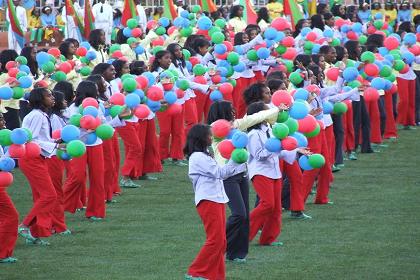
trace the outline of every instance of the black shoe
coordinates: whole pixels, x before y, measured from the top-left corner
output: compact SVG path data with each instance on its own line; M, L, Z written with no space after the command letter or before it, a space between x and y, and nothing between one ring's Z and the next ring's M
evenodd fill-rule
M291 218L294 219L300 219L298 220L303 219L301 220L306 219L312 219L312 217L308 215L307 215L302 211L291 211Z

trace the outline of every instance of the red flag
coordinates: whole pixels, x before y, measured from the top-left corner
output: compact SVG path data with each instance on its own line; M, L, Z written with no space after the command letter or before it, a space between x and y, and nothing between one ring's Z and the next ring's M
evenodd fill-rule
M91 31L95 28L94 25L94 18L92 10L92 7L89 0L85 0L84 13L84 36L86 39L89 38L89 35Z
M126 26L128 20L132 18L136 18L138 14L137 11L136 6L134 2L134 0L124 0L124 5L122 15L121 22L123 26Z

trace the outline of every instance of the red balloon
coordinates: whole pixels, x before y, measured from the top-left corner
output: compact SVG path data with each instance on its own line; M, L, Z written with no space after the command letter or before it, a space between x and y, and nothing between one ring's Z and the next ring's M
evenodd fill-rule
M134 27L131 31L131 34L132 36L137 38L141 36L143 32L141 28L137 27L135 29Z
M58 70L59 70L67 74L72 70L72 65L68 62L62 62L62 63L58 65Z
M10 70L12 68L16 68L17 66L17 62L13 61L8 61L5 66L6 70Z
M80 47L75 51L77 52L75 52L77 56L83 57L86 56L87 51L89 51L84 47Z
M271 101L276 106L280 106L280 104L284 104L287 106L291 106L292 102L293 104L293 99L291 95L285 90L278 90L273 93Z
M59 49L57 48L51 48L48 50L48 54L49 54L55 57L56 58L60 57L61 53Z
M290 60L294 60L297 55L297 52L295 48L290 47L290 48L287 49L286 52L282 54L282 57L285 59Z
M117 50L113 52L111 56L113 58L118 59L122 57L123 57L123 55L121 51L122 50Z
M87 97L89 98L85 98L82 102L82 107L85 108L88 106L92 106L96 108L99 108L99 105L97 100L91 97Z
M222 78L220 75L213 75L212 77L211 75L211 80L213 83L214 84L219 84L221 82Z
M398 39L393 36L388 36L390 37L385 38L384 42L384 46L389 50L392 50L398 48L399 44L399 43Z
M229 133L230 133L231 127L231 123L228 121L223 119L219 119L211 124L211 129L214 137L222 139L222 138L226 138Z
M58 130L54 130L52 133L52 139L55 139L56 140L61 138L61 129L56 129Z
M148 84L148 79L145 77L140 75L135 78L136 82L137 80L138 88L143 89L147 88Z
M174 26L172 26L168 28L167 33L169 35L170 35L174 32L176 32L174 31L178 29Z
M313 131L317 126L317 121L313 115L308 114L305 118L298 120L298 131L304 133L308 133Z
M281 143L282 149L290 151L296 149L298 144L296 139L292 137L288 136L282 140L281 139Z
M217 147L222 157L226 159L230 159L231 157L231 155L235 148L231 140L225 139L219 143Z
M157 24L158 23L154 20L151 20L147 22L147 29L151 30L154 29L154 28Z
M178 99L182 99L185 95L185 91L179 88L177 88L175 92L177 96Z
M125 104L125 96L123 94L119 93L114 93L110 98L110 100L109 100L111 104L116 105L121 105L121 106Z
M178 115L182 113L182 105L180 104L175 103L173 104L172 104L168 107L167 112L170 115Z
M11 77L16 77L16 76L19 71L19 69L17 68L10 68L8 71L8 75Z
M368 34L370 35L375 33L376 32L376 28L372 25L368 27L367 30Z
M369 63L371 64L365 64L364 69L365 73L369 76L374 77L378 75L379 73L379 67L375 64L373 63Z
M409 51L415 55L416 56L420 55L420 46L416 45L413 45L413 46L409 48Z
M195 76L194 78L194 82L201 84L207 84L207 79L203 76Z
M337 26L339 28L345 24L346 24L346 21L343 19L339 17L335 20L334 24L335 22L335 26Z
M387 30L389 26L388 22L385 21L383 24L382 28L380 29L384 30Z
M379 99L379 94L378 90L372 87L370 87L366 89L365 88L363 96L365 101L367 102L376 101Z
M317 94L318 96L320 93L320 88L316 85L313 84L309 85L305 88L310 92L312 92Z
M399 73L404 74L408 72L409 71L409 67L408 64L405 64L404 67Z
M15 158L20 158L25 156L25 145L11 144L8 150L10 157Z
M234 89L233 85L230 83L224 83L219 86L219 90L223 95L227 95L232 94L232 93Z
M13 177L12 173L8 172L0 171L0 188L2 187L4 188L10 186L13 182Z
M26 157L32 157L30 158L37 157L41 154L41 149L39 145L37 143L33 142L29 142L25 144Z
M231 42L227 41L224 41L223 43L227 48L227 52L229 52L233 51L234 48Z
M350 32L347 32L347 38L350 40L358 40L358 36L356 32L352 31L348 31Z
M163 46L164 44L164 39L160 37L152 41L152 46Z
M227 52L226 52L222 54L215 54L216 58L220 59L221 60L226 60L227 57L229 53Z
M306 39L312 42L314 42L317 38L317 34L313 31L309 32L306 36Z
M34 86L34 88L38 88L42 87L47 88L48 86L48 82L44 80L43 80L36 82Z
M12 84L19 83L17 79L14 77L9 77L6 79L6 83L8 84ZM42 80L37 83L42 82L46 82ZM47 85L44 87L48 87L48 83Z
M255 46L254 47L255 50L259 50L258 49L268 46L266 44L266 42L262 42L262 43Z
M286 29L291 29L290 23L285 19L280 17L279 17L275 19L271 22L271 27L272 27L279 31L282 31Z
M286 47L290 47L294 46L294 38L290 36L288 36L286 37L281 40L281 44Z
M329 80L333 81L337 81L339 74L339 68L335 67L331 67L333 68L328 69L326 75Z
M151 86L147 91L147 96L150 100L154 101L158 101L162 100L164 96L164 92L163 91L160 87L156 86Z
M84 115L80 120L80 127L81 127L88 130L89 129L94 129L98 126L95 124L97 124L96 120L93 116L89 115Z
M200 63L200 62L199 58L195 57L196 56L191 56L189 60L191 62L192 66L194 66L199 63Z
M169 91L173 88L174 84L172 83L162 83L162 88L163 86L164 91Z
M138 118L140 119L144 119L148 117L150 113L150 110L147 105L143 104L139 104L134 111L134 115Z

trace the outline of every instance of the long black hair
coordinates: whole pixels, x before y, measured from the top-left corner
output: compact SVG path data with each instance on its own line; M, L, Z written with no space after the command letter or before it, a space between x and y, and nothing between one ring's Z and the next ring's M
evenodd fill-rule
M235 5L231 7L229 18L231 19L237 17L238 17L238 12L242 9L244 8L240 5Z
M91 75L100 74L98 75L103 75L103 74L109 67L113 66L112 64L104 63L100 63L96 65L93 69L91 73Z
M249 105L247 109L247 116L252 115L261 111L266 110L266 105L263 101L259 101ZM260 124L256 124L248 128L247 131L249 132L254 129L260 129L262 123L258 123Z
M233 107L231 102L223 100L213 102L209 109L207 120L207 124L211 124L217 120L222 119L224 119L228 121L232 121L234 120Z
M325 4L321 3L317 5L316 12L317 14L321 14L321 15L323 14L325 9L327 6L327 4Z
M89 44L96 50L98 50L100 45L104 45L106 43L102 41L101 40L101 35L104 31L101 29L93 29L89 35Z
M115 43L120 44L126 44L128 39L129 38L125 36L123 32L123 29L122 29L118 30L118 31L116 35L116 38Z
M195 152L202 152L208 155L210 155L208 151L208 139L211 134L210 126L209 125L201 124L197 124L192 127L188 133L186 141L186 143L183 150L184 154L187 158L187 159Z
M130 74L136 75L140 75L146 71L146 65L144 61L132 61L129 66L130 70Z
M243 40L243 36L247 33L243 32L239 32L234 35L234 46L239 45L245 44L245 42Z
M296 23L295 30L292 35L295 39L298 36L303 28L303 24L305 23L306 19L301 19Z
M79 106L85 98L90 97L95 98L93 99L98 99L99 94L98 93L98 89L96 83L95 83L91 81L84 81L80 82L76 90L76 97L74 101L75 106Z
M60 44L59 49L62 55L67 59L72 59L71 54L69 54L70 45L72 44L75 45L71 42L69 41L65 41Z
M268 23L270 22L270 19L268 9L265 7L263 7L259 9L257 13L257 24L262 20L263 20Z
M253 103L258 102L263 100L262 91L263 93L263 88L264 88L268 87L263 83L261 82L257 82L249 86L243 93L243 98L245 102L248 106Z
M42 87L38 87L40 88L35 88L30 92L28 100L29 101L29 105L31 109L38 109L44 112L47 112L47 108L45 108L44 103L44 94L48 94L49 92L48 88Z
M318 28L323 31L324 31L325 27L325 23L323 19L322 15L318 14L316 14L311 17L311 28Z
M342 46L334 46L335 50L336 50L337 56L336 60L338 61L342 61L344 57L345 52L345 48Z
M118 59L112 62L112 64L114 67L116 72L115 76L116 78L120 78L122 75L122 69L124 65L128 63L127 61Z
M344 46L347 50L348 51L348 55L350 59L358 61L359 59L360 54L357 47L359 46L359 42L354 40L348 40L344 45Z
M8 71L6 68L6 66L7 62L12 61L16 61L14 60L18 57L18 53L15 50L11 49L5 49L7 50L3 50L0 54L0 62L1 72L3 73L7 73Z
M170 54L170 52L166 50L160 50L162 51L158 51L155 55L155 57L152 64L150 68L150 71L153 72L158 71L156 70L160 67L159 63L159 60L163 57L168 54Z
M193 42L192 47L195 53L199 54L199 48L207 46L210 46L210 42L207 39L199 37L200 38L196 38Z
M167 51L169 51L171 55L171 59L173 64L177 67L181 67L185 68L186 67L186 63L183 54L181 58L177 58L175 55L175 49L179 46L181 49L182 51L182 47L177 43L172 43L167 46Z
M106 95L105 94L106 89L105 87L103 92L101 92L99 91L100 87L101 87L103 82L103 78L102 76L98 74L96 74L88 76L86 80L89 81L94 82L96 85L98 90L99 98L104 101L107 101L108 99Z
M63 93L64 95L64 99L66 100L68 104L71 104L73 101L75 97L74 89L72 83L71 83L67 81L59 81L54 87L53 91L59 91Z
M51 114L54 114L62 118L63 110L67 108L64 105L65 96L63 92L54 90L52 93L54 97L55 103L53 107L51 109Z
M29 46L22 48L20 55L25 57L27 60L27 66L28 66L33 77L36 79L38 78L38 64L36 60L32 57L32 53L34 50L34 48L30 46Z

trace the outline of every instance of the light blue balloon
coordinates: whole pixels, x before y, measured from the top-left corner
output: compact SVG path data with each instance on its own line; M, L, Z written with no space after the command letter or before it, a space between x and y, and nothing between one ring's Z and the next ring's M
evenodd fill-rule
M307 100L309 96L309 92L306 89L300 88L298 89L297 89L293 96L294 99L297 100L302 100L306 101Z
M385 47L382 47L378 48L379 53L383 56L387 55L389 52L389 50Z
M371 87L376 88L374 89L380 90L384 89L385 85L385 79L378 77L374 78L371 82Z
M334 31L330 29L326 29L325 31L324 29L323 35L324 37L329 38L333 38L334 36Z
M12 98L13 94L13 90L9 87L8 87L2 86L4 87L0 87L0 99L4 100L8 100Z
M130 28L126 27L123 29L123 35L128 38L132 36L132 33Z
M0 159L0 170L4 171L5 172L11 172L15 167L15 162L12 158L8 157L4 157Z
M202 30L208 30L212 28L212 20L206 16L202 16L198 19L197 24L198 28Z
M143 47L144 46L141 46L140 44L136 46L134 50L137 55L140 55L144 53L145 51Z
M324 101L322 105L324 115L325 114L331 114L333 112L333 108L334 106L331 102L327 101Z
M227 48L225 44L218 44L214 46L214 52L218 54L224 54L227 50Z
M302 28L301 32L301 36L304 37L306 37L307 34L312 31L311 28L307 27L303 27L305 28Z
M245 71L246 67L245 63L241 61L237 64L238 65L233 66L234 71L240 73L244 71Z
M148 87L149 87L155 84L156 82L156 80L154 76L151 72L145 72L140 75L143 76L147 78L148 82Z
M406 44L411 46L412 45L416 44L417 39L415 34L413 33L407 33L404 35L403 42Z
M24 72L28 74L30 73L30 69L29 66L25 65L20 65L19 67L19 71L20 71Z
M309 108L308 107L305 103L301 102L294 102L289 110L289 113L290 117L291 117L298 120L301 119L305 118L309 112Z
M263 47L262 47L257 50L257 55L259 59L266 59L270 56L270 52L267 48Z
M213 102L221 100L223 100L223 95L219 90L215 90L210 93L210 98Z
M80 46L86 48L88 51L91 47L91 46L89 42L88 41L84 41L80 43Z
M84 138L84 140L85 144L90 145L94 144L97 140L97 136L95 132L94 132L87 134Z
M27 76L22 76L24 77L20 77L18 80L19 83L22 88L26 89L31 87L33 82L31 77Z
M244 148L247 146L248 142L248 137L246 133L239 131L237 131L232 137L232 144L233 144L235 148Z
M94 60L94 58L95 60L97 56L95 51L89 51L86 53L86 57L85 55L86 59L88 59L90 61Z
M269 27L264 31L264 37L269 40L275 40L277 36L277 30L275 28Z
M37 63L41 66L46 63L50 61L50 55L46 52L38 52L36 55L36 59Z
M359 72L357 68L355 67L347 67L343 72L343 77L345 81L349 82L353 81L359 76Z
M131 108L131 109L136 107L140 104L141 100L140 96L136 94L132 93L128 94L127 94L125 98L125 103L127 106L127 107Z
M17 129L13 129L10 135L11 140L13 144L21 145L26 143L28 140L28 134L26 130L22 128L15 128Z
M80 135L80 129L77 127L73 125L68 125L64 126L61 132L61 139L65 142L70 142L70 141L79 139Z
M167 28L170 24L170 20L168 18L164 17L160 18L158 21L160 24L162 26L165 28Z
M167 91L169 92L165 92L164 98L166 102L170 105L174 104L177 100L177 96L174 91Z
M268 138L265 143L265 149L271 152L277 152L277 153L281 151L282 147L281 146L281 141L279 139L272 137L270 138Z
M303 134L299 132L296 132L288 136L295 138L298 144L297 146L301 148L306 148L308 146L308 142L307 137Z
M161 103L158 101L153 101L149 99L148 99L146 103L146 104L152 112L154 112L158 111L161 107Z
M310 166L309 162L309 158L307 156L303 155L299 158L299 165L303 170L308 171L314 169Z

